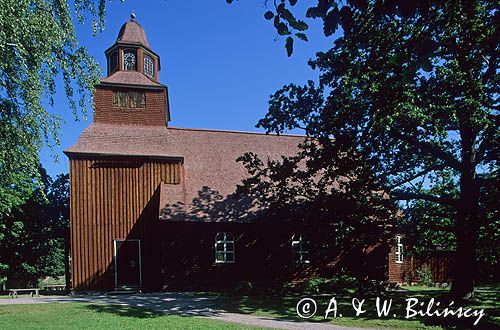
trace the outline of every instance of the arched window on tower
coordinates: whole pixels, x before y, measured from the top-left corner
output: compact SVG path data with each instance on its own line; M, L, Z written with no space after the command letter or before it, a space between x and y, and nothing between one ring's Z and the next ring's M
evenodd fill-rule
M109 66L108 64L109 73L107 74L110 74L117 70L118 66L118 52L116 51L114 51L110 54L109 59Z
M125 49L123 55L123 66L124 70L129 71L135 71L137 62L136 50L132 49Z
M154 68L154 63L153 59L149 56L148 55L144 55L144 73L148 76L154 78L155 69Z

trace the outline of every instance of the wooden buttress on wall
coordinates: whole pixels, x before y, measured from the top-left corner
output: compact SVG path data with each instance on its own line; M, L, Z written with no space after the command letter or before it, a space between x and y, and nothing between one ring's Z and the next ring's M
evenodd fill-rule
M179 184L181 180L181 161L138 159L130 158L112 159L75 157L70 160L70 213L71 235L72 275L72 288L83 290L106 290L113 286L114 275L113 268L113 257L114 253L113 240L118 239L144 239L144 225L156 220L158 213L158 202L154 202L154 196L161 182L168 184ZM145 254L146 244L141 252Z

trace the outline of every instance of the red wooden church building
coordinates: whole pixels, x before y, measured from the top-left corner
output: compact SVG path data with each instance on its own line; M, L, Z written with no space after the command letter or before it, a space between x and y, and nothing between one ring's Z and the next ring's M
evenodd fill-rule
M329 261L315 260L315 253L308 248L308 237L293 223L278 226L252 217L251 206L243 199L235 199L230 196L247 173L242 164L235 160L246 152L253 152L264 158L277 158L295 153L303 137L168 127L170 114L168 88L159 81L160 58L150 46L142 28L133 17L122 26L115 44L106 50L108 75L96 86L93 123L84 130L76 144L65 151L70 161L72 287L77 290L110 290L124 287L141 288L150 290L215 288L232 285L240 280L261 281L297 279L301 277L319 275L328 268ZM375 251L374 269L381 265L386 279L391 267L394 280L394 264L403 262L402 249L388 256L388 248Z

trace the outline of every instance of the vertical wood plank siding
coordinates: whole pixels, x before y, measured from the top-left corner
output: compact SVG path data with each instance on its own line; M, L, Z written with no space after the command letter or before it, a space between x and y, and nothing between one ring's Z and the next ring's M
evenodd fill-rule
M144 225L156 220L158 206L152 200L158 187L161 182L168 184L179 184L181 176L181 163L177 161L157 160L130 160L126 158L104 162L101 158L97 159L77 157L70 159L70 210L71 232L72 280L73 289L82 290L106 290L114 285L113 256L114 252L113 239L137 238L142 240L144 233Z
M395 247L392 247L388 256L388 278L390 282L397 283L410 283L417 282L421 279L418 278L417 271L425 267L428 267L432 273L432 281L435 283L450 283L453 279L455 259L455 253L450 251L433 251L430 255L418 257L419 256L406 256L403 263L396 263Z

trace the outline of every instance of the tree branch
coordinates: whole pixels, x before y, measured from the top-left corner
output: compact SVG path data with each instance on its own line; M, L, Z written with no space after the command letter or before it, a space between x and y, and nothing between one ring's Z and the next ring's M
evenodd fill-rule
M444 166L434 166L436 167L429 168L421 171L394 184L387 189L392 190L402 185L420 177L432 171L439 170L443 169Z
M460 170L460 162L451 154L437 147L431 143L423 141L420 141L411 137L404 135L397 131L392 131L394 135L402 141L407 143L423 152L424 153L435 157L445 162L449 166L457 170Z
M452 206L452 207L456 207L457 201L450 197L437 196L429 194L419 193L414 193L403 191L398 190L396 191L390 191L389 194L393 197L399 200L426 200L434 203Z

